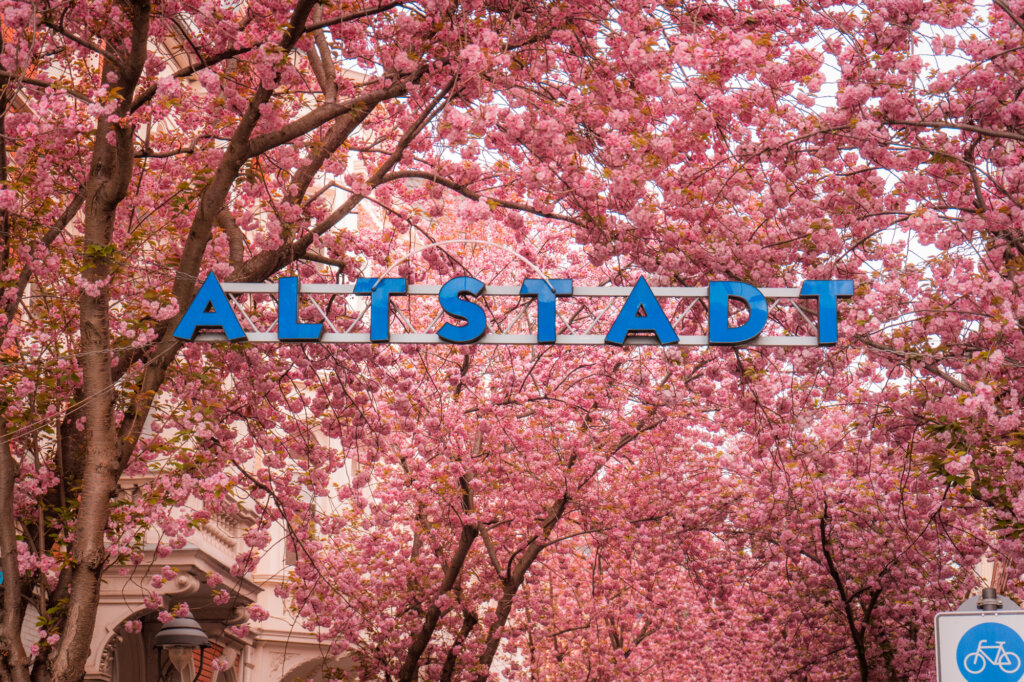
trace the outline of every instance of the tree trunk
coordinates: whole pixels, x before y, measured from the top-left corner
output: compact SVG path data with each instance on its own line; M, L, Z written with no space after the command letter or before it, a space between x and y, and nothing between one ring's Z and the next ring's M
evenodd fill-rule
M82 383L82 409L73 416L85 415L83 478L72 546L67 610L60 643L50 666L53 682L77 682L84 677L84 665L90 653L97 610L101 575L106 557L105 533L109 518L111 498L115 495L121 470L115 413L116 388L113 384L111 340L109 313L109 279L113 273L112 237L117 210L128 190L134 163L134 127L119 124L111 124L105 117L98 120L83 216L83 278L92 285L84 287L79 299L80 317ZM120 66L104 61L103 74L115 82L122 95L119 113L126 113L146 58L148 43L150 5L147 0L132 4L132 48Z

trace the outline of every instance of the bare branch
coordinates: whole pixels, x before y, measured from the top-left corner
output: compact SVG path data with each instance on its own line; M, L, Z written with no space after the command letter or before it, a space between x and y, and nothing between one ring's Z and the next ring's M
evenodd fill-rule
M437 174L424 171L405 170L388 174L381 182L388 182L405 178L412 178L428 180L452 190L474 201L484 200L507 209L516 210L547 218L559 220L580 226L585 226L585 222L567 215L550 212L534 208L518 202L490 197L486 197L464 186Z
M946 381L961 390L969 393L973 391L972 387L953 376L939 366L937 361L929 358L923 354L898 350L887 347L872 340L864 335L857 335L855 338L865 345L873 349L891 354L902 356L908 359L921 361L923 368L934 375Z
M934 129L956 129L971 132L990 137L1009 139L1017 141L1024 141L1024 134L973 125L973 124L958 123L947 121L934 121L924 120L920 121L902 120L884 120L883 122L889 125L900 126L929 128Z
M306 33L335 25L385 12L391 9L405 5L404 0L387 3L374 8L369 8L337 17L333 19L318 21L305 27Z
M17 82L33 86L58 89L66 92L73 97L85 103L92 103L92 100L82 93L61 84L51 81L47 81L29 77L4 71L0 71L0 79L4 79L8 82Z
M122 62L118 56L91 42L68 31L61 26L49 21L44 20L42 24L56 33L89 50L102 57L112 64L122 67Z
M1024 29L1024 21L1012 11L1012 9L1005 0L993 0L995 5L1005 12L1009 17L1019 28Z

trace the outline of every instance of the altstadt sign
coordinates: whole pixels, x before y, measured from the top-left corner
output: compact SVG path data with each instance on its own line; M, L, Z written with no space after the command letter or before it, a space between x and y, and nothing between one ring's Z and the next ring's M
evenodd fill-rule
M208 276L173 333L175 337L188 341L309 342L340 343L401 343L610 345L738 345L793 346L834 345L838 339L838 299L853 296L853 280L806 280L800 288L760 288L738 281L711 281L707 287L650 287L642 276L633 287L575 287L571 279L525 279L519 287L486 285L475 277L455 277L442 286L408 285L406 278L360 278L353 284L302 284L294 277L283 277L275 283L221 283L214 274ZM527 325L530 333L512 333L512 328L523 319L525 305L514 322L505 322L506 330L488 328L488 314L480 299L491 296L514 296L536 307L535 321ZM762 335L774 307L786 298L795 303L817 300L816 322L799 304L794 308L817 333L810 335ZM404 296L435 296L440 309L427 331L418 331L408 316L395 312L403 331L392 332L393 302ZM369 297L359 314L337 324L314 299L317 295ZM277 296L277 317L266 330L238 304L241 296ZM681 320L691 314L698 301L706 311L706 334L679 335L670 318ZM743 303L750 312L743 323L730 327L729 306L731 300ZM609 301L603 308L582 303L568 320L559 307L580 298ZM299 321L300 293L321 315L321 322ZM666 313L662 300L678 299L670 314ZM364 316L369 311L368 331L358 330ZM603 333L595 333L603 320L613 320ZM606 316L618 299L624 299L613 316ZM436 327L445 313L456 320Z

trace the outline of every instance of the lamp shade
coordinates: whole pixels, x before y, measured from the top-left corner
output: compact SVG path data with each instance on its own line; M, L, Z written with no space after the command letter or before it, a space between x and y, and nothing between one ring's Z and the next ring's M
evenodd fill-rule
M158 648L180 647L191 648L204 648L209 646L209 639L197 621L191 618L175 618L164 624L156 635L154 641L154 646Z

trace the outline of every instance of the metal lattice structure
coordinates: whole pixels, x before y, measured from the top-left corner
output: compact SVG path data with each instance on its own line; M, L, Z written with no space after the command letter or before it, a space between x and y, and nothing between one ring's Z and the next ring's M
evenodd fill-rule
M354 284L301 284L301 322L323 322L321 343L344 344L370 343L369 324L369 296L353 294ZM576 286L572 295L558 300L556 345L605 345L607 332L632 288L619 286ZM496 345L536 345L536 300L520 296L520 287L487 285L482 295L472 300L486 310L489 331L476 343ZM760 288L769 305L769 319L761 335L742 345L759 346L818 346L817 321L812 302L799 296L799 288ZM437 301L440 285L410 285L406 295L391 298L389 344L447 344L436 332L447 318ZM249 343L280 343L276 329L278 284L274 283L223 283L222 287ZM678 345L696 346L707 345L707 287L651 287L655 296L679 337ZM637 334L626 338L626 345L659 345L656 337ZM195 341L215 342L225 340L225 334L207 332L197 335Z

